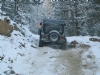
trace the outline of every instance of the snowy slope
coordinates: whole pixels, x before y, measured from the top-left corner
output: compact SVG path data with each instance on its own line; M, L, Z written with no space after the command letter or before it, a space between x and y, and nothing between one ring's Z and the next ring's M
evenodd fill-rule
M24 26L20 28L20 24L19 27L24 33L24 35L22 35L20 31L15 31L15 30L11 33L11 37L7 37L2 35L0 35L0 71L0 75L100 75L100 54L99 56L100 50L100 42L97 42L89 41L90 36L82 36L66 37L68 42L68 45L71 41L75 40L79 42L79 45L75 48L69 48L65 50L55 49L53 49L49 47L45 47L39 48L38 45L38 40L39 36L37 35L32 34L27 28L27 27ZM100 37L95 37L98 38ZM13 23L12 21L11 23ZM88 45L90 46L87 46Z
M27 30L24 30L28 32L26 32L26 36L24 36L18 31L13 31L11 37L1 36L0 34L0 43L1 41L0 48L0 74L3 75L38 75L94 75L100 75L100 54L99 56L100 50L100 42L95 42L89 41L89 36L83 37L84 36L74 37L66 37L69 43L74 40L77 40L79 43L84 44L90 45L91 47L89 48L82 46L76 48L70 49L65 50L65 51L57 49L53 49L48 47L39 48L37 47L38 39L39 36L33 34Z

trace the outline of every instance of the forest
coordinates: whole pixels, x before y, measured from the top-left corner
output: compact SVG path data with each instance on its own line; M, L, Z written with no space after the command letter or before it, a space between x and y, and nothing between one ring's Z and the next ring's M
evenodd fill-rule
M1 12L0 10L0 15L5 16L7 16L12 20L19 24L26 25L32 33L37 34L37 24L43 20L44 18L57 19L65 20L66 21L66 25L65 30L67 36L78 36L80 35L85 36L89 35L90 36L100 36L100 17L99 19L100 13L100 0L0 0L0 6Z
M0 48L0 75L100 75L100 17L99 19L100 13L100 0L0 0L0 43L1 41ZM37 26L39 23L43 21L43 19L57 19L57 21L51 20L53 21L49 21L50 24L50 25L45 23L44 25L45 27L41 27L41 31L42 31L39 35L38 33L38 29L39 30ZM43 31L43 28L49 31L49 34ZM53 29L49 30L51 24ZM55 24L54 25L54 21L56 23L60 23L59 25ZM60 20L64 20L63 25ZM43 40L41 40L41 35L45 34L42 37ZM65 30L65 35L63 32L64 28ZM58 26L57 31L55 28ZM52 26L55 25L57 26ZM54 35L56 36L51 36Z

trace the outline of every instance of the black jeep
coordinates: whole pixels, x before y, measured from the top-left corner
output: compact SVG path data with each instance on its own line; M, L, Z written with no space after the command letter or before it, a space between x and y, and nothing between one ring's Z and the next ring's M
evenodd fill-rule
M39 47L43 47L45 45L50 44L54 45L58 45L61 47L59 48L66 49L67 40L66 39L64 33L64 26L66 25L65 22L66 21L58 20L52 20L46 19L44 20L43 20L41 29L39 29L38 33L40 36L39 43Z

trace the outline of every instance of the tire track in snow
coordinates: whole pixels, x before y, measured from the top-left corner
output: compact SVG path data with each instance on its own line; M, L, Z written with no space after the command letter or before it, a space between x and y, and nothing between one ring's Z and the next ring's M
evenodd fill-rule
M78 49L72 49L62 52L61 52L60 56L60 60L58 57L59 61L59 64L62 64L66 66L67 67L62 73L62 75L67 75L65 74L70 75L83 75L82 69L82 65L81 67L82 63L80 53L79 52L83 49L80 48Z
M47 51L45 52L50 52L50 51L47 50L51 50L51 56L51 57L56 59L56 61L54 62L52 62L53 67L54 66L52 71L53 75L85 75L89 73L87 72L88 73L84 73L83 68L85 68L81 65L84 65L82 63L83 61L81 60L83 60L81 56L83 56L81 55L85 53L84 52L88 51L88 50L87 46L86 48L83 48L79 47L81 48L76 48L65 50L65 51L57 49L51 49L49 47L45 47L41 48L38 48L43 51L42 53L43 55L43 52ZM89 66L91 66L90 64ZM94 72L93 74L95 74ZM48 57L48 54L47 55Z
M59 62L58 60L58 64L62 64L66 67L64 68L63 69L62 73L58 74L59 75L89 75L87 74L91 75L89 74L94 75L95 75L97 68L96 62L95 64L94 61L95 63L95 58L93 54L90 54L92 52L87 50L89 50L89 47L81 47L77 48L69 49L68 50L60 52L60 56L58 58ZM87 52L87 55L85 53L86 57L84 57L84 53ZM90 56L93 58L89 58L86 56ZM90 53L88 53L89 51ZM85 61L85 65L84 63Z
M90 75L90 74L93 75L93 74L95 75L95 70L94 72L92 68L91 70L93 63L89 62L88 63L86 68L83 64L84 63L82 62L87 60L87 58L84 60L82 56L82 54L85 54L83 53L88 51L88 48L76 48L64 50L57 49L53 49L49 47L40 47L35 50L28 51L32 53L30 54L28 54L26 55L24 60L23 60L26 65L27 63L29 67L24 69L28 69L30 73L30 75ZM89 59L93 62L95 60L93 59ZM23 75L29 75L27 72L26 74Z

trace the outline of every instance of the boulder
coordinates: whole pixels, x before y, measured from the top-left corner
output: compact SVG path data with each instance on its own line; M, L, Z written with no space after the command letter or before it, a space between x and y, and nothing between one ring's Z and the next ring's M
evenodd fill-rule
M75 48L77 46L78 42L75 40L71 42L69 46L71 48Z
M11 32L14 30L17 30L18 29L15 24L14 27L11 25L10 24L10 20L6 18L3 19L5 20L1 20L0 18L0 34L6 36L10 37L11 36Z
M96 38L89 38L90 41L96 42L100 42L100 39Z

